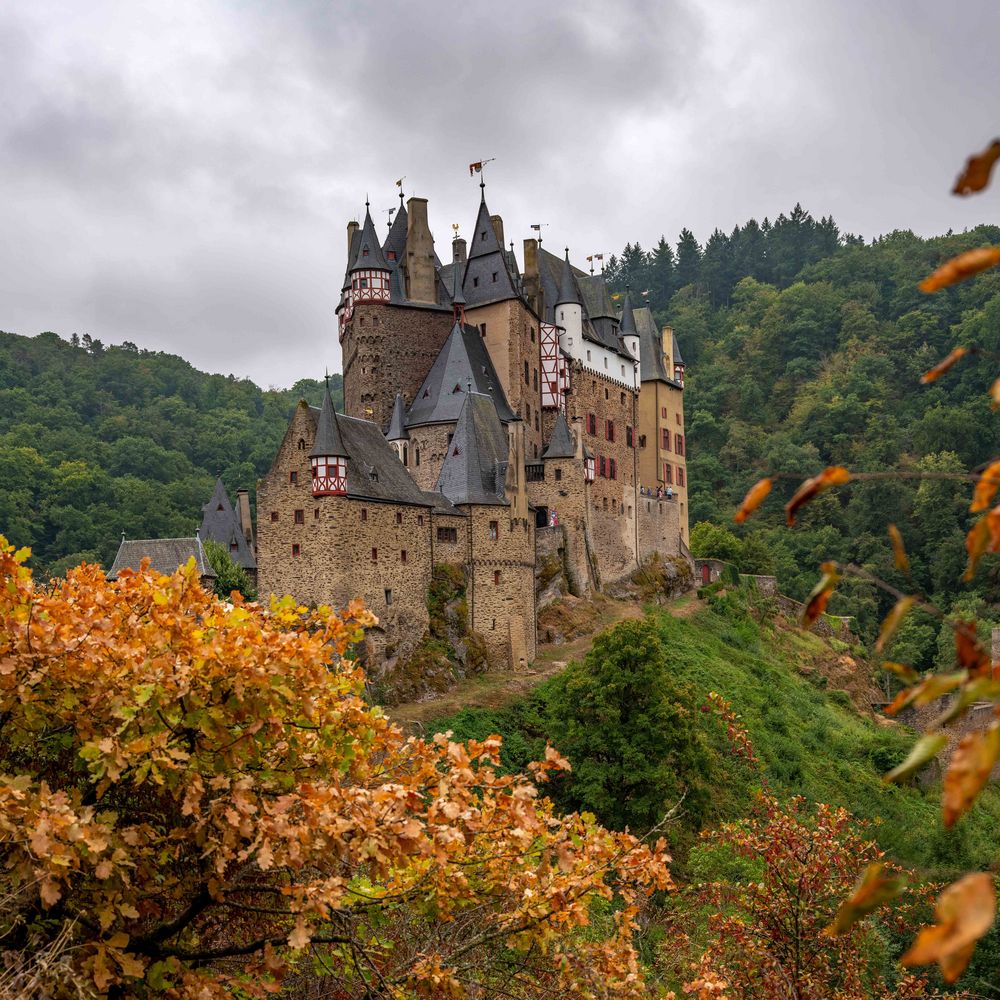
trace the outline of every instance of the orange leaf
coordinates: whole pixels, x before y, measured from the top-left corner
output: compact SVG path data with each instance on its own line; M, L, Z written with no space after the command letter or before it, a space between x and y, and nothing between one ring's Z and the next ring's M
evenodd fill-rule
M991 525L988 515L977 520L966 536L965 545L969 556L966 570L961 579L967 583L973 579L978 562L990 543Z
M888 526L888 532L892 546L894 555L894 561L896 568L907 574L909 573L909 562L901 534L895 523Z
M946 888L939 897L936 906L937 924L922 929L913 945L900 961L906 966L921 965L937 962L947 983L955 982L967 966L977 941L988 932L994 922L996 902L992 876L987 873L974 873L966 876Z
M969 509L970 513L976 513L986 510L989 506L1000 484L1000 460L992 463L984 470L976 484L972 503Z
M881 653L901 623L903 619L916 600L914 596L907 595L899 599L883 623L875 647L876 653Z
M988 551L993 553L1000 552L1000 505L998 505L984 517L985 522L986 520L989 536Z
M990 390L991 406L993 410L1000 408L1000 377L993 382Z
M885 874L886 864L879 862L868 865L851 896L841 903L833 922L822 932L824 936L839 936L847 933L856 922L886 902L900 895L905 889L906 879L899 874Z
M881 665L882 669L892 673L901 678L904 682L912 684L917 681L918 675L914 669L907 665L891 661L884 661Z
M949 827L969 809L990 776L993 767L1000 756L1000 722L995 721L986 731L972 732L963 737L952 757L943 783L943 816L945 826Z
M932 293L965 280L1000 263L1000 247L980 247L962 253L948 260L918 285L924 293Z
M969 157L962 172L956 180L952 193L957 195L964 196L981 191L988 185L993 167L996 161L1000 156L1000 139L996 139L982 152Z
M795 522L795 515L799 508L811 500L822 491L832 486L845 484L850 481L851 476L848 470L839 466L830 466L818 475L807 480L802 484L785 507L788 526L793 526Z
M953 349L943 360L926 372L920 378L920 384L927 384L934 381L949 370L956 362L969 353L969 348L960 346Z
M749 490L735 516L736 523L743 523L759 506L771 491L773 484L772 478L762 478Z
M834 563L829 562L822 564L823 576L814 588L809 597L802 615L800 623L804 629L809 629L824 612L835 587L841 578Z
M951 623L954 629L957 661L959 665L969 670L971 676L979 676L987 673L990 665L990 659L981 645L978 639L975 620L967 621L957 620Z

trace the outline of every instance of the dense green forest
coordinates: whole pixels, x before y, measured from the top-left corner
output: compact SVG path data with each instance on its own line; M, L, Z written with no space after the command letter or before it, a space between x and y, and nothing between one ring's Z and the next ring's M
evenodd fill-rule
M789 215L759 224L752 220L728 236L716 230L703 246L685 229L674 250L664 239L649 253L634 243L610 261L609 276L619 290L628 285L646 296L659 320L674 325L687 366L686 401L691 520L732 527L732 516L747 488L760 476L772 473L814 474L827 464L843 464L855 471L957 471L975 468L1000 451L1000 413L991 412L986 392L997 373L995 362L968 360L931 386L918 385L919 376L960 343L1000 352L1000 273L994 271L934 295L921 294L916 284L947 258L971 247L1000 242L1000 226L981 226L969 232L924 239L904 230L867 242L840 234L833 219L815 220L798 205ZM966 561L964 538L971 487L967 484L909 480L854 484L824 496L804 512L796 529L785 528L781 508L796 483L781 482L763 509L737 534L755 541L747 548L747 572L776 571L786 592L801 599L814 584L821 559L852 560L899 584L886 537L886 523L896 522L906 539L917 585L943 607L995 619L1000 589L998 558L987 557L970 586L958 584ZM869 637L888 605L874 591L846 586L831 604L832 612L855 614ZM951 640L916 615L905 626L908 662L929 667Z
M303 380L287 391L262 390L248 380L202 373L177 356L138 349L130 343L106 348L99 340L67 341L50 332L30 338L0 332L0 530L16 544L32 546L35 564L41 571L58 572L85 559L111 563L122 532L131 538L191 536L201 521L201 508L211 495L215 477L220 474L231 493L241 486L253 491L257 480L270 466L293 404L302 398L320 403L323 382ZM332 388L339 398L340 376L334 377Z

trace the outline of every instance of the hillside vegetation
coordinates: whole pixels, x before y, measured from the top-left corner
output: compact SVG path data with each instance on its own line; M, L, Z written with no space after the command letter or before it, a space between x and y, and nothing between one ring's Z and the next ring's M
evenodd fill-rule
M996 362L968 360L932 385L919 386L918 378L957 345L974 345L1000 353L1000 273L995 270L931 296L922 294L916 284L949 257L971 247L1000 243L1000 227L984 225L965 233L924 239L902 230L868 243L840 233L832 219L815 220L798 205L790 214L760 225L754 219L728 236L716 230L703 246L685 229L674 251L664 239L651 253L631 243L609 269L615 285L645 291L658 319L674 326L687 366L685 401L691 522L728 524L746 489L768 472L811 475L828 464L843 464L855 471L962 471L996 457L1000 438L1000 412L991 412L986 391L996 372ZM805 511L795 531L785 529L781 507L796 485L792 479L779 483L773 497L739 534L762 541L753 553L770 552L763 567L756 558L750 572L776 571L785 592L802 600L817 578L816 566L823 557L855 562L900 585L886 538L886 523L896 522L905 537L917 586L943 607L990 620L1000 595L1000 559L987 556L970 586L957 583L964 567L970 488L960 483L901 481L859 483L825 496ZM874 592L857 587L840 590L830 611L856 615L866 637L889 608ZM938 630L915 618L906 649L915 667L930 667L938 656Z
M17 545L30 545L40 570L53 573L86 559L110 564L123 531L130 538L192 536L219 474L230 491L249 487L252 499L257 478L267 471L286 426L288 411L301 397L319 405L323 383L307 379L284 391L262 390L248 380L199 372L178 356L138 349L130 344L109 348L89 338L76 345L47 332L31 338L0 332L0 529ZM339 398L340 376L333 387Z

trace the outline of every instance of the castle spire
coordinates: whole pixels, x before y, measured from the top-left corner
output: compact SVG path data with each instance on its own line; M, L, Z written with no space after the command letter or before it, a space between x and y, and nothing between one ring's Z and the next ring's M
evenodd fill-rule
M581 304L581 300L577 289L569 259L569 250L567 246L561 273L560 285L558 298L554 304L557 306L563 304Z
M351 272L362 270L389 270L386 263L370 212L370 205L366 198L366 214L359 241L357 255L350 269Z
M635 322L632 300L629 286L627 285L624 300L622 314L619 325L619 332L622 337L632 336L637 338L638 334Z
M327 375L324 399L318 421L314 445L309 454L312 472L312 491L314 496L329 495L344 495L347 489L347 460L349 456L340 431L329 387L329 376Z

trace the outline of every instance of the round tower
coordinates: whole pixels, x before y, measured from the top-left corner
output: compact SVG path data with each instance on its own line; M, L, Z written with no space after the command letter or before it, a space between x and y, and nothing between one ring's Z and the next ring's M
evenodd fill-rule
M369 205L366 201L366 216L360 236L357 254L350 268L350 292L352 305L374 302L388 302L390 298L390 267L386 261L370 214Z
M410 437L405 425L405 408L402 394L397 392L388 430L386 434L387 441L393 448L402 464L408 466L409 441Z
M569 259L569 250L567 246L561 276L559 293L554 306L555 324L563 329L567 338L573 338L574 342L573 346L578 348L582 332L582 304L573 275Z

